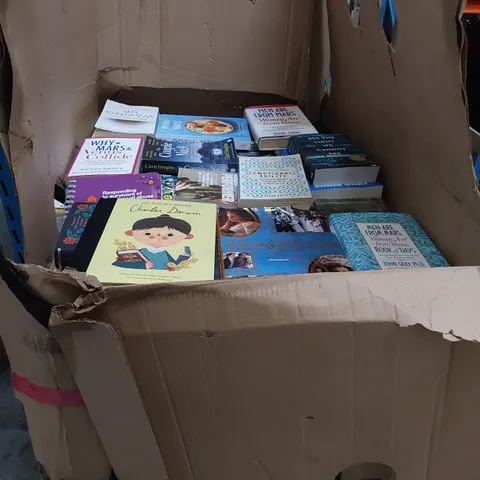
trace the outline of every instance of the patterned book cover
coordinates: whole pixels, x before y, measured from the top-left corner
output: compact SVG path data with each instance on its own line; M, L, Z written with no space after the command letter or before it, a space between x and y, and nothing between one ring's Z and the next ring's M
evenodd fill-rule
M309 185L307 181L301 160L299 155L289 155L291 156L259 157L239 157L239 206L243 207L279 206L301 202L307 204L312 203L312 198Z
M68 259L75 249L95 208L96 203L74 203L71 207L69 213L67 214L58 238L55 250L54 256L56 267L62 269L68 266Z
M314 209L304 210L291 207L253 208L255 209L220 208L218 215L222 252L221 261L225 278L311 273L336 272L350 271L351 267L343 249L335 235L330 233L327 218L319 214Z
M67 211L74 202L86 202L97 203L102 198L128 198L157 199L161 198L161 178L159 174L155 173L149 173L147 174L141 174L102 176L98 176L74 179L70 180L69 184L66 191L66 200L65 207Z
M401 213L354 213L332 214L329 218L330 222L343 246L352 265L355 270L375 270L444 267L449 266L445 259L416 221L410 215Z
M237 172L238 166L238 157L235 148L234 142L232 138L216 141L212 141L189 139L167 139L163 138L159 139L148 136L145 141L142 156L142 160L140 169L142 172L155 171L161 174L178 175L178 168L187 168L212 170L212 166L216 170Z
M155 135L156 138L182 139L192 139L209 142L222 140L233 138L236 150L250 150L252 142L247 121L242 118L216 117L193 116L165 114L160 114L157 123Z
M216 206L208 204L160 200L107 199L101 201L88 226L95 228L98 239L92 256L88 263L87 273L96 276L102 283L123 284L143 284L147 283L213 280L217 231L216 222ZM107 216L103 209L104 205L113 205ZM85 236L90 233L95 234L88 230ZM82 243L78 249L80 254Z

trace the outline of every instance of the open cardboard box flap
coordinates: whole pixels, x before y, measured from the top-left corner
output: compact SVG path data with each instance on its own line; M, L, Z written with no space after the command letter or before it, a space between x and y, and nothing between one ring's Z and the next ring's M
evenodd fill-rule
M70 365L112 464L120 478L134 478L139 469L150 479L163 472L162 458L170 478L222 479L269 478L297 478L331 480L346 467L363 462L379 462L393 468L399 479L451 479L461 470L464 478L474 478L480 464L475 447L480 437L480 415L478 409L480 386L476 365L480 359L477 292L480 287L480 272L476 267L432 270L313 275L158 287L116 287L86 292L73 305L55 307L50 324Z
M70 305L56 308L50 322L119 479L164 477L166 468L170 478L222 479L309 478L332 480L341 469L358 462L382 462L395 468L399 479L428 479L473 478L480 469L476 446L480 439L477 316L474 300L480 287L477 268L292 277L184 286L121 287L80 292L89 282L72 284L69 274L48 272L30 265L29 284L42 297L51 299L56 288L69 290L60 297ZM359 27L352 25L344 1L328 0L328 24L325 3L320 0L226 0L222 2L177 0L32 2L17 0L5 3L0 17L13 68L13 101L9 135L11 163L20 200L28 261L44 265L51 257L56 232L51 199L54 183L63 175L80 141L91 133L100 99L123 90L120 98L141 98L143 90L132 89L132 85L158 87L158 105L166 111L172 106L172 88L201 89L188 107L188 113L207 113L239 116L254 97L220 90L277 94L300 102L316 118L330 65L332 88L322 107L322 120L334 130L346 132L381 163L389 205L414 216L453 265L479 265L480 203L472 168L462 62L465 48L459 17L463 0L439 0L435 2L397 1L398 43L394 50L384 38L377 1L362 2ZM19 360L25 334L35 335L34 319L27 316L6 346ZM52 359L46 356L41 367L48 369ZM95 478L103 480L103 468Z

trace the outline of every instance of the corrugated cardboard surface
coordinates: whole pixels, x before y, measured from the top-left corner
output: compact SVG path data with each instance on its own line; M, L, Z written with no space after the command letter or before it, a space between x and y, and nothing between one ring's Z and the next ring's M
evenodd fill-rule
M52 480L109 480L111 467L85 406L58 407L40 403L18 392L16 396L23 404L36 459L44 468ZM50 330L43 326L24 309L22 305L12 294L5 283L0 280L0 294L2 309L2 320L0 324L0 333L4 341L12 371L39 386L53 389L76 390L76 385L57 342L51 335ZM55 274L49 274L44 270L21 266L23 278L27 278L31 288L35 289L40 287L45 299L50 302L66 302L74 300L83 290L71 277L59 279Z
M305 479L332 480L341 470L360 462L380 462L393 468L399 479L429 479L474 478L480 468L476 447L480 439L480 382L476 368L480 359L478 313L475 297L480 287L480 270L476 268L312 275L179 286L149 287L118 287L90 293L70 307L59 307L50 320L114 467L121 478L131 478L132 467L145 461L149 450L152 460L143 472L154 479L156 453L149 445L150 431L144 421L132 422L144 408L170 478L206 479ZM117 422L122 412L132 412L132 419Z
M354 28L341 1L330 0L328 4L331 48L332 91L329 106L325 113L328 122L340 131L347 132L374 154L380 164L389 204L398 211L406 211L415 217L451 262L460 265L480 265L480 251L477 240L480 236L480 199L472 171L471 148L462 72L463 67L456 32L461 28L457 18L460 2L456 0L438 0L433 8L430 2L397 1L398 43L396 50L389 47L380 23L377 2L363 2L360 11L360 27Z
M27 259L33 263L47 264L56 232L51 198L56 177L63 175L77 144L91 132L97 113L97 81L99 77L124 86L181 87L269 92L304 101L306 93L313 0L229 0L220 2L205 0L146 0L62 1L48 0L40 3L23 0L6 2L0 14L0 18L13 64L13 102L10 135L12 164L19 193L26 239Z

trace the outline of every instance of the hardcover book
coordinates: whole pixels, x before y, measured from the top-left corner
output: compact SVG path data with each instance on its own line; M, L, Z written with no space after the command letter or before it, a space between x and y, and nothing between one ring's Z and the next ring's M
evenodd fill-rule
M70 180L69 184L66 190L66 198L65 207L67 211L74 202L86 202L97 203L102 198L126 198L149 199L157 199L161 198L161 177L156 173L149 173L147 174L115 175L109 176L98 176L74 179Z
M95 208L96 203L85 203L74 203L71 207L69 212L66 216L55 247L54 256L55 264L57 268L62 269L68 266L68 262L69 258L75 249Z
M301 160L299 155L278 157L239 157L239 206L243 207L280 206L287 204L305 205L307 209L311 204L312 198Z
M298 154L302 148L317 147L348 146L354 144L348 136L341 134L329 134L319 133L317 134L312 134L298 135L290 138L287 147L288 154Z
M197 140L204 142L211 142L233 138L236 150L250 150L251 146L251 138L247 122L244 118L212 117L177 115L159 114L155 136L158 139Z
M374 182L370 183L348 184L330 185L315 187L312 185L310 186L312 198L319 201L324 200L372 199L379 199L382 197L383 189L383 185L378 182Z
M272 150L286 148L290 137L301 134L308 134L317 133L317 131L310 122L298 106L294 105L265 105L267 106L249 107L245 109L245 117L247 120L254 138L260 150Z
M98 204L72 257L72 266L78 270L97 277L102 282L108 284L141 284L159 282L175 282L213 280L214 276L217 229L216 224L216 206L208 204L159 200L113 199L102 199Z
M350 271L351 267L339 242L335 235L328 232L328 221L314 210L301 210L290 207L275 207L271 208L247 209L233 209L220 208L218 215L222 254L221 258L224 278L294 274Z
M443 267L449 266L445 259L426 234L410 215L401 213L336 213L329 217L330 222L343 246L352 265L355 270L374 270Z
M155 130L159 111L158 107L146 106L132 106L109 100L107 100L103 110L95 125L97 129L113 132L128 134L153 134Z
M66 177L69 178L85 176L129 174L135 173L137 169L143 140L140 138L87 138L82 144Z
M232 138L215 141L206 141L187 139L157 139L150 136L146 138L142 154L142 163L140 168L142 172L155 171L162 174L174 175L178 175L178 168L188 168L237 172L238 166L238 158Z
M181 201L197 201L227 206L237 206L238 202L238 175L234 173L224 172L217 172L202 170L182 169L179 172L174 193L174 199Z

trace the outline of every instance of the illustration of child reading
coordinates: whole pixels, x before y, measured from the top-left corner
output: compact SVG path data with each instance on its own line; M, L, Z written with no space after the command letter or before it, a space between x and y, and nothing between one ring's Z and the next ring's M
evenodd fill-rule
M186 246L183 253L176 259L171 256L166 249L170 246L178 244L185 240L192 239L191 229L191 225L187 222L181 219L171 217L168 215L162 215L158 217L147 218L136 221L131 230L126 231L125 234L132 237L138 242L147 247L136 250L129 250L117 251L117 259L112 265L125 268L165 270L175 270L180 263L190 259L191 255L190 247Z

